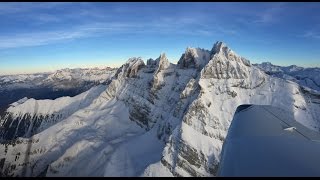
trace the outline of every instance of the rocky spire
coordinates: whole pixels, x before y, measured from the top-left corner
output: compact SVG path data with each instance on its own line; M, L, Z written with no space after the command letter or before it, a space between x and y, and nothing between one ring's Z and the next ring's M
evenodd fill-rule
M178 62L178 66L183 69L186 68L195 68L200 70L209 60L210 58L210 51L198 48L192 48L188 47L185 52L181 57L179 61Z
M209 59L213 59L215 55L221 57L218 59L223 59L227 61L236 61L243 64L247 66L251 66L250 61L238 55L223 42L219 41L217 41L214 45L211 51L211 58Z
M170 63L167 58L165 53L161 53L160 55L156 60L158 66L158 70L156 71L160 71L166 69L168 66L169 68Z
M133 78L137 76L139 70L143 68L145 65L143 60L139 57L138 58L134 57L133 58L129 58L127 62L118 69L115 75L116 79L117 77L118 79L119 75L125 77Z
M221 54L226 57L227 57L231 56L235 54L224 42L218 41L214 44L214 45L211 51L211 58L216 54Z

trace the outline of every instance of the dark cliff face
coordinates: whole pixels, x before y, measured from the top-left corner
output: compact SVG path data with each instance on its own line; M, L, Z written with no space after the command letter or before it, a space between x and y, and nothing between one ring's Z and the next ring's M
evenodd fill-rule
M28 138L37 133L39 128L42 123L53 124L58 121L62 119L63 115L64 114L50 114L42 115L34 114L36 115L29 114L29 113L14 117L11 112L5 112L4 114L0 116L1 121L0 138L1 136L0 143L5 143L3 142L14 140L19 137L23 137Z

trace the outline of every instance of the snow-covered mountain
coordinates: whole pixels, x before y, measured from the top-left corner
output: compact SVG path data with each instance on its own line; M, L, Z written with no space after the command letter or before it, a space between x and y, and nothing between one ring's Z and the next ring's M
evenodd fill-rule
M117 69L107 67L100 69L96 68L88 69L64 69L49 73L25 74L0 76L0 107L9 104L18 100L24 97L34 98L39 99L53 99L64 96L73 96L83 92L95 85L109 82L111 77L112 77Z
M67 81L82 81L97 82L102 83L108 80L108 78L114 74L115 68L106 67L101 69L97 68L88 68L80 69L82 68L70 69L68 68L55 71L56 72L48 73L25 74L11 75L4 75L0 76L0 90L7 89L7 90L16 89L22 87L29 87L43 85L51 85L56 82Z
M301 85L315 90L320 91L320 68L316 67L312 68L307 68L299 67L295 65L287 66L286 67L274 65L272 63L268 62L264 62L260 64L253 64L263 70L268 74L277 77L293 81Z
M101 69L97 68L92 68L80 69L82 68L73 69L65 68L67 69L58 70L48 76L45 80L46 82L50 83L54 81L62 81L69 80L67 81L78 80L103 83L108 80L110 76L114 75L115 68L106 67Z
M0 76L0 85L2 91L5 89L12 90L10 89L23 88L29 88L40 83L50 74L48 73L38 73L36 74L27 74L9 75L4 75Z
M316 131L320 131L320 93L300 86L297 83L270 76L256 66L251 65L250 61L238 55L222 42L216 42L211 50L206 50L198 48L187 48L177 64L170 63L165 54L161 54L157 59L149 59L146 65L141 58L131 58L116 71L110 83L94 87L87 91L74 97L64 97L54 100L45 100L23 99L13 104L1 115L2 135L3 140L0 146L0 167L2 175L11 176L215 176L218 168L221 149L236 107L241 104L253 104L272 105L292 113L297 121ZM5 138L9 134L12 140ZM21 130L26 133L19 134Z

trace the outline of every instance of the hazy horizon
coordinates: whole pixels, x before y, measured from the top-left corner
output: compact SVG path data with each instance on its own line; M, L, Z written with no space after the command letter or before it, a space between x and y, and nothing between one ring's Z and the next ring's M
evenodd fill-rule
M320 67L320 54L318 50L320 46L320 23L318 19L320 3L216 3L212 2L204 3L115 3L99 2L93 3L79 2L65 3L55 2L47 3L28 2L24 3L0 3L0 21L2 25L0 32L0 75L19 74L28 74L52 71L67 68L90 68L104 66L119 67L131 57L141 57L145 61L149 58L157 58L160 53L165 53L171 63L176 63L187 47L198 47L210 50L216 41L223 41L238 54L248 59L253 63L270 62L276 65L284 66L295 65L305 67Z
M96 65L92 65L86 66L87 65L79 66L70 66L58 68L47 70L49 71L32 71L32 70L29 72L20 72L14 73L14 72L6 74L2 74L2 72L0 72L0 76L13 75L26 75L30 74L45 73L52 73L58 70L67 69L95 69L93 68L103 69L108 67L113 68L118 68L122 66L126 61L124 61L123 64L115 65L106 65L108 64L103 65L103 64L95 66ZM319 66L299 66L301 67L308 68L312 68L319 67L320 68ZM275 64L271 63L274 65L279 66L288 66L295 65L297 64L283 65ZM169 58L169 62L176 65L178 60L174 62L171 62ZM268 61L262 61L256 63L260 64L264 62L270 62ZM145 63L147 59L143 59ZM156 58L151 58L154 59ZM254 62L253 64L255 64Z

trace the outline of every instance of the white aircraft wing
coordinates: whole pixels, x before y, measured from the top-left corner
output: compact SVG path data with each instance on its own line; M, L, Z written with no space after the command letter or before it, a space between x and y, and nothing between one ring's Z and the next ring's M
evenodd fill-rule
M242 105L237 108L232 121L225 141L223 145L220 164L218 172L218 176L320 176L320 134L307 128L295 120L292 114L275 107L262 105Z

